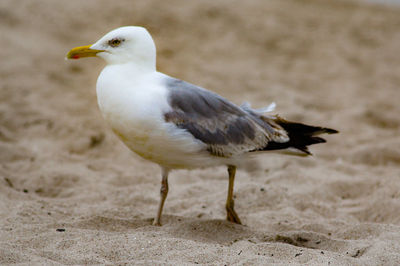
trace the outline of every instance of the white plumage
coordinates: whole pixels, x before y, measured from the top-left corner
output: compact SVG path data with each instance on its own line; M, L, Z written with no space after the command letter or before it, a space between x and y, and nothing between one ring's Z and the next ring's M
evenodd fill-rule
M119 28L110 32L92 45L74 48L66 56L73 59L91 56L99 56L107 62L97 81L97 91L98 103L104 118L118 137L133 151L144 158L159 164L162 169L161 199L154 224L160 224L162 210L168 191L168 174L171 169L205 167L219 165L228 165L229 185L226 207L228 220L240 224L240 220L233 208L233 185L236 166L256 151L276 150L294 148L304 154L310 154L306 146L325 141L321 138L313 136L322 133L335 133L335 130L288 122L278 117L263 114L274 110L275 104L256 110L246 103L239 107L218 95L206 90L156 71L156 48L150 35L145 28L132 26Z

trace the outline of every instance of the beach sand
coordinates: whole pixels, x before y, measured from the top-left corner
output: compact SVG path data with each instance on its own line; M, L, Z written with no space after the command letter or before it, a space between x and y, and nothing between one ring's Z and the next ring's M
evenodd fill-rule
M1 60L0 65L0 264L51 265L65 264L156 265L200 264L215 265L297 264L318 265L400 265L400 52L400 8L368 4L322 0L177 1L105 1L1 0L0 5ZM142 25L149 29L158 47L158 70L214 91L238 104L247 101L257 108L277 102L277 113L288 119L338 129L340 134L327 137L328 143L310 147L315 156L303 158L271 154L260 155L256 164L238 170L235 187L236 209L244 226L225 222L225 204L228 182L226 167L174 172L170 175L170 190L165 207L162 228L150 225L158 207L160 175L159 167L134 155L113 134L103 120L97 106L95 91L96 79L105 63L98 59L64 61L65 54L73 47L92 43L112 29L126 25Z

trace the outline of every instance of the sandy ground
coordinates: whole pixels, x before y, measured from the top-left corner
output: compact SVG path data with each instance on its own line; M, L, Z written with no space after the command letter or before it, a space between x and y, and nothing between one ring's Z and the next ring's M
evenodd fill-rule
M1 60L0 65L0 264L170 264L247 265L264 264L351 265L400 265L400 74L400 9L335 1L298 0L200 1L108 1L1 0L0 5ZM160 71L215 91L237 103L248 101L255 107L262 107L275 100L278 112L289 119L336 128L341 131L340 135L329 136L327 144L313 146L314 158L299 158L270 154L259 157L259 167L238 170L236 185L236 208L245 226L226 223L224 206L227 188L227 176L225 167L201 170L173 172L170 177L170 192L164 210L164 226L155 228L150 222L157 209L160 177L159 167L131 153L107 128L97 107L95 89L96 76L105 64L98 59L63 61L69 48L92 43L108 31L123 25L144 25L151 31L158 48L158 67Z

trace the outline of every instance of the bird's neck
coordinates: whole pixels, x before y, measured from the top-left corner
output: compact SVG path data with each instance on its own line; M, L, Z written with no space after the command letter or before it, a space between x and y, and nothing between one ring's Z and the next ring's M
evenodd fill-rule
M148 60L145 61L139 62L130 62L119 64L110 64L108 65L109 67L114 68L121 69L121 73L127 74L131 76L143 75L148 73L152 73L156 71L156 66L155 59L153 63Z
M155 53L150 53L150 54L138 56L128 64L132 64L131 65L139 70L149 71L151 72L156 71L156 57Z
M152 72L156 71L156 56L155 52L153 53L139 53L141 54L133 53L129 54L125 56L118 55L110 56L105 52L102 56L105 60L108 66L114 67L112 66L122 67L128 69L132 72Z

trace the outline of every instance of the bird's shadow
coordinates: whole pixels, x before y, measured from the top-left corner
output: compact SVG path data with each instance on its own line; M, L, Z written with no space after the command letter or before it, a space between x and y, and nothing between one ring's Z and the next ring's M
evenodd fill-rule
M199 242L217 244L229 246L239 241L244 241L256 244L266 242L272 243L274 242L283 243L295 246L316 249L322 248L325 250L337 251L337 247L348 248L346 242L335 239L319 232L305 231L273 232L266 230L261 231L248 226L235 224L222 219L202 219L168 215L163 215L163 226L152 226L153 218L138 218L134 219L122 218L99 216L85 217L75 222L61 224L68 230L74 228L87 230L111 232L123 232L127 234L134 234L138 232L144 232L163 237L169 237L183 239ZM50 228L62 226L59 224L52 224ZM331 245L336 248L332 250Z
M163 215L163 226L152 226L153 218L147 218L129 219L112 217L98 216L83 218L75 222L63 224L64 227L74 228L97 231L134 233L136 231L154 232L160 235L169 235L173 237L209 243L217 243L225 245L229 245L239 240L254 236L256 232L249 227L232 223L225 220L213 219L209 219L205 220L193 218L188 218L179 216ZM54 225L50 227L60 227L60 225Z
M240 240L252 237L259 233L244 225L239 225L225 220L215 219L205 219L185 218L168 215L164 217L166 233L174 237L179 238L202 242L212 243L216 243L224 245L230 245Z

